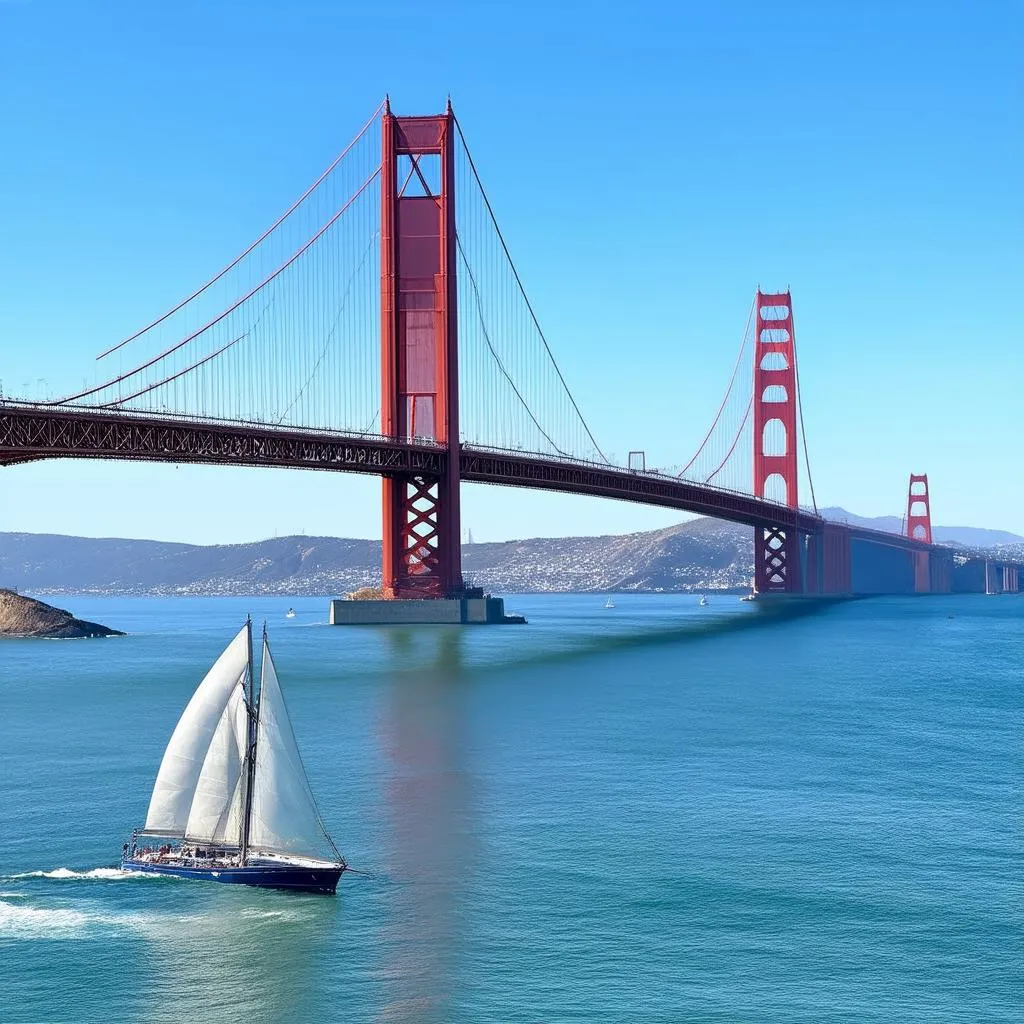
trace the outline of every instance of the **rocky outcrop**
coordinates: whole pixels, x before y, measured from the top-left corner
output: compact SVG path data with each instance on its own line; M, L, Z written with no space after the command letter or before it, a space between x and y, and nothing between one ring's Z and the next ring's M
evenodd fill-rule
M68 612L9 590L0 589L0 637L80 638L87 637L124 636L121 632L93 622L77 619Z

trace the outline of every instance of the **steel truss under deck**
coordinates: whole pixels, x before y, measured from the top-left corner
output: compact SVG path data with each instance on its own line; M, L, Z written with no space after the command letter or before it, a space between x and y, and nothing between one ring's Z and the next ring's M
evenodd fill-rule
M55 457L317 469L418 479L425 488L443 477L449 455L443 447L421 442L414 443L368 435L349 435L260 424L196 420L77 407L46 406L0 401L0 467ZM598 464L463 446L459 451L461 480L605 497L670 508L762 528L814 535L821 533L825 521L806 510L789 508L755 497L658 474ZM914 551L931 551L931 545L893 534L835 525L853 537Z

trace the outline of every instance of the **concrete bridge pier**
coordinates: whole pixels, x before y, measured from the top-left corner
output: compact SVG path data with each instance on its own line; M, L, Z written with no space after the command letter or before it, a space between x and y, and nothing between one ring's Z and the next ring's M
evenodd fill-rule
M1003 570L1002 589L1004 593L1020 593L1020 572L1017 566L1004 565Z
M1021 574L1020 566L987 560L984 563L984 593L991 594L1020 593Z
M818 532L800 535L802 554L802 592L808 595L836 597L852 596L851 575L851 555L850 532L844 525L825 522Z
M887 543L885 536L869 537L858 535L856 530L844 524L824 522L818 531L799 535L798 551L800 568L798 584L791 592L832 597L890 594L914 594L951 593L953 580L953 552L932 547L927 550L908 549L903 543Z
M951 594L953 589L953 551L933 548L927 554L929 569L929 588L927 592L941 594Z

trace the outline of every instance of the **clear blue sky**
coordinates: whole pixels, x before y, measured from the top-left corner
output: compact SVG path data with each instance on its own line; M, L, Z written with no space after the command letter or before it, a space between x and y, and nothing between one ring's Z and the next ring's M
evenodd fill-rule
M684 461L699 441L724 389L755 286L793 288L805 413L818 500L866 514L901 512L909 471L929 472L936 521L1024 530L1024 319L1021 314L1024 235L1024 10L1019 2L500 4L194 3L138 4L0 0L0 376L5 392L91 375L95 352L170 305L247 244L323 169L387 91L398 113L437 112L450 92L539 317L599 440L614 453L644 447L653 464ZM293 532L379 537L379 481L315 473L58 462L0 470L0 529L225 542ZM463 520L479 539L643 529L677 521L677 515L613 502L465 486Z

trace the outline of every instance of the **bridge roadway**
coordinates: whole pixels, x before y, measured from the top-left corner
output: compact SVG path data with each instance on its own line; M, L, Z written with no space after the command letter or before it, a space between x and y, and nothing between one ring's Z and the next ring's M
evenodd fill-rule
M381 475L404 474L440 475L448 455L444 447L426 442L406 442L373 435L357 435L277 426L260 423L186 419L156 414L0 400L0 466L54 458L79 458L250 466L274 466ZM613 498L683 511L752 526L776 526L814 535L821 531L825 520L811 512L654 472L642 472L601 464L464 445L460 453L460 477L467 481ZM851 537L906 550L927 551L930 546L898 535L850 527Z

